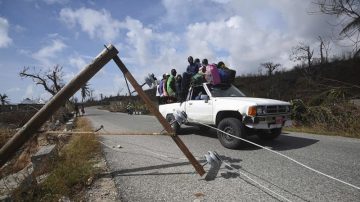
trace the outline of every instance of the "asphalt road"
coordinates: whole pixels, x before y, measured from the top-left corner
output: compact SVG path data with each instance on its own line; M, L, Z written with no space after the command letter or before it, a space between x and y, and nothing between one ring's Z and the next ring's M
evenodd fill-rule
M187 127L182 130L180 137L194 155L200 160L204 160L204 155L209 151L215 151L236 170L229 168L223 164L216 179L208 182L198 175L171 138L164 136L104 135L100 138L102 142L111 147L121 145L121 149L110 149L104 145L103 150L121 197L121 201L287 201L274 193L274 192L282 196L291 201L360 201L360 191L313 172L277 155L251 145L239 150L230 150L223 147L217 139L214 131L202 132L195 127ZM354 185L360 187L360 140L348 138L296 133L284 133L277 139L271 142L263 142L254 137L253 141L262 145L289 156L313 168ZM87 108L87 116L96 128L101 125L106 129L102 131L123 134L129 132L158 132L163 129L154 117L143 115L130 115L119 113L112 113L94 108ZM250 180L246 176L250 177L258 183L273 191L271 192ZM207 164L205 170L210 169Z

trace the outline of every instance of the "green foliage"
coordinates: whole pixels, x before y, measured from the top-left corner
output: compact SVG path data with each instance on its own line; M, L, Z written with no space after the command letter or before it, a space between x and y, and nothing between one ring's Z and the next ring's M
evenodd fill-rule
M308 110L307 107L301 99L293 99L295 100L291 100L290 102L292 106L292 114L291 116L292 120L301 121L299 122L304 122L306 121L306 117L303 116L307 113Z
M294 120L297 127L309 127L313 129L313 133L317 131L323 133L327 131L330 131L339 135L346 136L356 137L360 138L360 108L349 102L343 98L343 94L337 90L333 90L323 94L307 105L303 101L298 99L291 101L292 107L292 119Z
M327 105L345 102L347 101L346 98L346 90L341 88L337 88L335 89L331 89L327 91L321 93L317 95L314 95L309 101L309 105L312 106L316 106L324 104L328 104Z

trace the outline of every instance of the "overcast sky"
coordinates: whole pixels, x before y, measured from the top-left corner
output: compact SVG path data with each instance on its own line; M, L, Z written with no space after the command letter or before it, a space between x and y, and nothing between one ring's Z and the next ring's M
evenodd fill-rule
M260 63L270 61L282 64L284 69L290 69L293 64L289 59L290 48L301 42L305 42L315 47L315 54L318 58L318 36L331 37L337 36L333 25L338 23L334 17L317 13L318 8L309 0L164 0L104 0L100 1L40 0L0 0L0 94L6 93L14 104L25 98L42 98L47 99L51 96L40 86L36 86L30 79L20 79L19 73L23 67L34 67L46 70L57 64L63 66L65 82L69 81L104 48L104 44L113 43L119 51L119 56L140 84L146 74L153 73L158 77L174 68L181 73L186 69L188 56L207 58L212 64L222 60L228 66L236 70L238 75L258 72ZM126 94L123 75L111 61L89 82L96 95ZM339 41L332 44L332 55L348 49Z

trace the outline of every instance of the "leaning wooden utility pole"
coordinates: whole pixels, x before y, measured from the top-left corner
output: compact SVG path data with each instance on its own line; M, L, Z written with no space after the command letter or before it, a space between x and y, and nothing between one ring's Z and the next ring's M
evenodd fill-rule
M26 141L31 138L33 134L37 132L38 130L51 116L55 112L91 78L106 64L107 64L112 58L125 76L134 87L138 94L149 108L149 109L156 117L178 146L194 167L201 177L205 172L203 168L179 137L175 135L170 125L161 114L133 77L117 55L118 51L113 45L109 45L100 53L90 65L86 66L84 70L77 76L73 79L65 86L44 106L0 149L0 167L5 164Z
M114 61L137 92L138 94L143 100L148 107L149 109L162 125L169 134L172 134L171 137L175 142L180 149L188 159L200 176L204 175L206 173L205 172L203 168L188 149L181 139L175 134L171 126L161 114L158 110L157 108L150 99L145 93L137 82L120 59L117 55L113 59Z
M37 132L38 130L51 116L54 113L72 96L91 78L106 64L113 58L117 55L118 51L113 45L110 45L105 49L87 66L85 68L79 75L74 78L65 86L45 105L13 136L0 150L0 167L6 163L25 142L31 138L33 134Z

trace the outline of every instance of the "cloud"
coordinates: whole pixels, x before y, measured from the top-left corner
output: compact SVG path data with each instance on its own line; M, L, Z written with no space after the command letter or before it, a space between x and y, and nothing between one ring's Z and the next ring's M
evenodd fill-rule
M232 0L210 0L217 3L220 3L225 4L230 2Z
M60 11L60 19L67 25L74 28L78 27L92 39L96 40L113 41L121 37L121 58L126 64L136 78L140 81L149 73L154 73L159 76L173 68L177 69L179 73L184 72L187 65L187 56L192 55L201 59L206 57L212 62L224 61L228 66L237 70L238 74L257 72L261 63L269 61L282 64L286 69L293 66L288 56L292 47L300 41L305 41L317 47L316 40L317 36L331 34L331 27L326 23L330 18L326 16L309 14L314 5L309 1L302 1L270 0L265 2L260 0L248 1L227 0L199 1L186 0L182 1L163 0L162 4L166 11L159 21L153 22L142 21L128 16L121 20L113 18L108 10L96 10L88 8L73 9L65 8ZM78 67L83 67L84 62L81 57L76 57L69 60L72 65Z
M73 79L76 75L74 72L65 72L63 78L65 82L66 83L67 83Z
M136 58L136 60L130 62L137 65L144 66L148 66L152 68L154 61L163 54L167 54L164 51L173 49L179 41L179 37L172 33L168 32L156 32L149 27L144 26L142 22L131 17L127 17L123 23L123 27L126 31L126 35L125 39L127 48L128 55L132 58Z
M87 63L83 57L79 56L73 56L75 57L70 57L69 61L70 65L71 65L77 68L79 71L83 69L87 64Z
M34 88L33 84L31 84L27 86L26 89L25 94L23 98L32 98L34 94Z
M183 1L175 0L162 0L161 2L166 12L161 17L161 22L167 25L172 27L172 29L181 29L190 23L207 21L211 20L218 19L222 16L226 15L224 8L231 0L214 0L210 1L206 0L181 0Z
M7 92L17 92L21 90L19 87L13 87L15 88L11 88L6 91Z
M287 35L275 30L270 30L266 32L252 23L248 23L245 19L240 16L233 16L226 20L213 21L208 23L198 23L190 24L187 29L186 36L188 47L188 53L196 57L204 58L208 58L210 62L214 62L216 63L220 60L226 60L225 63L231 67L236 69L239 73L253 72L257 71L260 63L269 60L285 63L286 62L282 56L283 54L287 54L292 46L297 42L288 35Z
M39 61L42 65L47 66L53 65L53 64L52 60L56 58L57 54L61 52L63 49L67 47L65 43L58 39L53 39L51 43L48 45L43 47L32 55L33 58Z
M110 12L104 9L99 11L92 9L86 8L82 8L75 10L68 8L63 8L60 12L60 20L62 21L70 27L73 27L77 25L81 26L81 30L85 32L89 35L91 39L100 39L107 42L111 42L115 40L118 35L121 24L118 20L112 18Z
M9 24L7 20L7 19L0 17L0 48L5 48L12 43L12 39L8 36Z
M69 2L69 0L41 0L47 4L51 5L52 4L65 4Z
M14 28L14 29L17 33L21 33L27 30L26 28L20 25L16 25Z
M318 43L317 37L322 36L326 38L332 36L336 28L330 23L338 22L335 16L330 16L319 13L316 5L310 0L307 1L299 0L290 1L286 0L276 0L262 1L258 0L248 1L229 0L195 1L186 0L182 1L167 0L163 0L162 3L167 13L162 18L162 22L171 23L173 27L186 25L185 33L181 33L180 40L186 43L186 46L181 54L191 55L202 58L206 57L214 62L222 60L232 67L237 69L239 73L243 73L256 72L261 62L271 61L283 64L284 67L289 68L295 65L290 61L288 56L292 47L296 45L301 41L311 44L317 55ZM338 48L331 50L334 52L340 49Z

